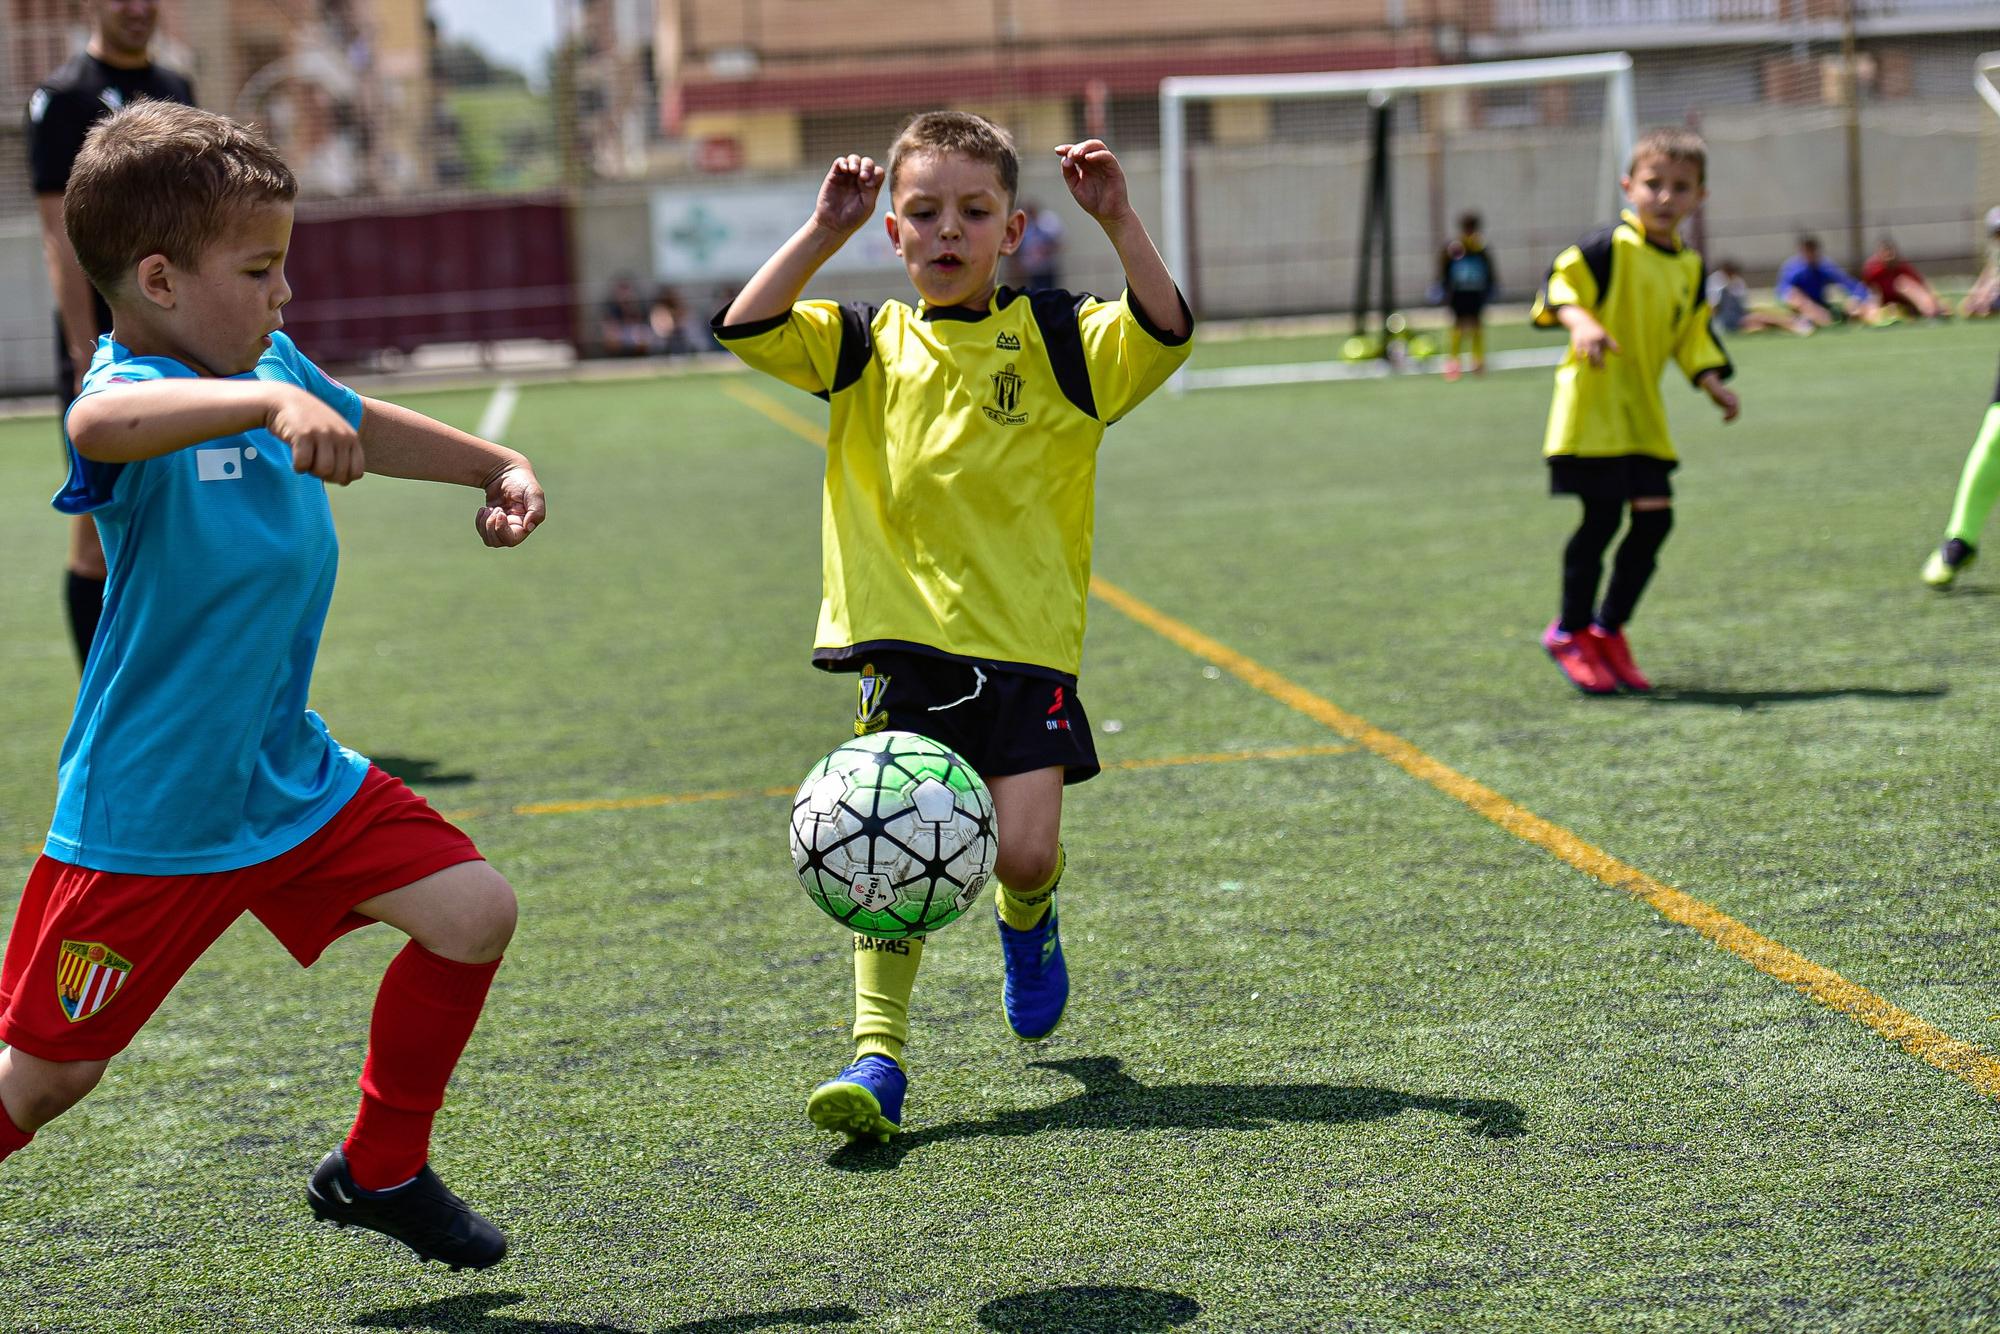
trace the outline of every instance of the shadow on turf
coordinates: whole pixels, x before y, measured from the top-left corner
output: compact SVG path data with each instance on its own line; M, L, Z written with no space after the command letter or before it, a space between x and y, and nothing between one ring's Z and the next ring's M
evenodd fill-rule
M1181 1294L1133 1286L1070 1286L1023 1293L991 1301L978 1308L977 1319L982 1327L1003 1334L1040 1334L1044 1331L1118 1331L1122 1334L1148 1334L1188 1323L1201 1313L1199 1303Z
M359 1329L412 1329L471 1334L639 1334L630 1326L539 1319L493 1314L496 1308L514 1305L527 1299L520 1292L486 1292L379 1310L357 1317L353 1323ZM852 1324L863 1319L858 1311L845 1305L785 1309L700 1320L651 1329L648 1334L750 1334L758 1330Z
M933 1143L993 1136L1026 1136L1053 1130L1259 1130L1283 1122L1345 1123L1380 1119L1405 1111L1439 1112L1467 1119L1469 1133L1480 1138L1511 1138L1525 1133L1522 1109L1504 1100L1459 1098L1414 1094L1379 1087L1318 1084L1143 1084L1124 1072L1119 1058L1094 1057L1033 1063L1031 1067L1061 1071L1085 1085L1080 1093L1045 1107L1011 1111L981 1120L952 1122L896 1135L888 1144L852 1142L831 1154L830 1165L846 1171L891 1171L912 1151Z
M1616 698L1640 700L1652 704L1685 704L1752 709L1769 704L1809 702L1840 698L1917 700L1942 698L1949 693L1947 687L1939 686L1914 689L1899 689L1860 687L1793 690L1713 690L1678 688L1664 684L1649 694L1621 695Z
M422 758L393 755L370 755L371 762L388 774L414 787L427 786L461 785L476 781L476 775L469 772L441 772L438 761Z

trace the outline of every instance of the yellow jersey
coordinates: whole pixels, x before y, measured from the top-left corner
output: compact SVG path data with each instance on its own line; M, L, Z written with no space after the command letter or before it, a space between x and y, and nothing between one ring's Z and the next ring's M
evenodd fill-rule
M1711 312L1705 297L1703 264L1697 252L1677 241L1672 250L1649 241L1637 215L1626 210L1618 221L1560 252L1533 307L1533 322L1540 327L1561 327L1557 312L1563 306L1582 306L1596 317L1620 348L1595 369L1571 347L1559 366L1543 451L1548 456L1612 457L1636 454L1675 460L1658 379L1669 357L1675 360L1692 382L1711 370L1728 379L1734 368L1711 326Z
M868 652L903 648L1073 681L1079 669L1092 553L1096 453L1105 430L1158 388L1190 355L1189 339L1157 329L1128 297L1115 301L1057 291L1027 293L1001 288L985 309L802 301L779 317L715 328L716 336L748 365L831 402L822 517L823 596L813 658L825 670L855 670Z

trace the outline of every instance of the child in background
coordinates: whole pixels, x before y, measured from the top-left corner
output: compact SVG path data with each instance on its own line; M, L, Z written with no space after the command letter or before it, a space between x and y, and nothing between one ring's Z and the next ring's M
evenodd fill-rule
M1812 334L1815 326L1809 321L1797 315L1754 309L1749 303L1749 290L1737 261L1725 258L1707 278L1706 294L1715 326L1723 333L1750 333L1768 329L1781 329L1803 336Z
M1096 452L1104 432L1160 386L1188 355L1193 318L1134 209L1118 159L1097 139L1058 147L1063 177L1076 201L1102 228L1123 264L1128 290L1117 302L1055 290L1024 293L995 286L1000 260L1018 248L1027 220L1016 204L1019 162L1007 132L974 114L935 111L914 119L892 147L887 170L861 155L834 161L811 216L716 319L716 337L750 365L831 402L823 510L824 595L813 659L823 670L860 672L855 734L890 728L920 732L958 751L989 784L998 826L996 913L1004 963L1003 1010L1018 1038L1040 1041L1057 1027L1070 992L1055 895L1065 867L1060 828L1063 789L1100 769L1077 688L1089 574ZM902 1122L909 1003L925 943L855 936L855 1060L812 1092L807 1111L815 1125L853 1137L887 1139ZM808 280L869 218L885 184L890 198L887 232L921 300L873 307L798 300Z
M1801 317L1821 329L1850 319L1867 325L1876 321L1880 308L1867 287L1824 256L1817 238L1806 234L1798 239L1797 252L1781 265L1775 284L1777 297ZM1838 306L1829 299L1828 291L1837 289L1845 294L1846 306Z
M368 473L459 483L485 492L475 525L487 546L519 545L544 518L543 492L525 458L405 409L359 396L325 376L280 331L296 182L264 139L221 116L162 101L140 101L93 128L68 184L64 225L83 268L114 314L64 424L71 469L55 507L96 518L109 564L104 615L60 757L54 820L11 927L0 988L0 1161L87 1094L196 959L247 909L305 966L343 933L383 920L411 937L380 983L353 1129L309 1177L306 1201L321 1219L380 1231L451 1267L485 1268L504 1257L504 1236L445 1187L428 1164L431 1125L515 925L515 893L470 841L402 783L336 742L307 702L338 549L325 483L348 484Z
M1919 272L1901 256L1893 240L1883 237L1864 265L1861 276L1863 282L1874 294L1879 306L1884 312L1897 309L1916 317L1935 320L1949 318L1948 310Z
M1648 581L1672 522L1670 473L1677 465L1658 382L1669 358L1733 421L1740 410L1737 397L1723 385L1734 370L1711 328L1700 256L1680 241L1679 228L1705 198L1706 145L1686 129L1659 129L1639 139L1621 185L1630 206L1616 223L1561 251L1533 308L1537 326L1569 330L1570 347L1560 367L1544 445L1553 493L1578 496L1583 520L1564 551L1561 611L1542 636L1542 644L1571 684L1589 695L1652 689L1635 664L1623 631ZM1604 554L1630 509L1630 521L1601 604L1597 601Z
M1970 318L1986 318L2000 313L2000 206L1995 206L1985 216L1984 225L1987 238L1984 264L1973 285L1961 303L1960 313Z
M1459 236L1447 245L1441 254L1439 283L1454 317L1449 339L1449 353L1442 372L1446 381L1455 381L1461 374L1461 352L1469 339L1472 350L1472 371L1483 375L1486 365L1483 313L1497 288L1497 272L1481 234L1481 218L1476 212L1466 212L1459 219Z

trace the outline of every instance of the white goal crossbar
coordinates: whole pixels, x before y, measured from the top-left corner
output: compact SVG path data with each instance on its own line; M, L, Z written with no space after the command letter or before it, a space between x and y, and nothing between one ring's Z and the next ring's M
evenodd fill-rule
M1378 106L1405 94L1460 89L1603 80L1606 86L1604 149L1599 178L1605 182L1607 207L1614 216L1621 200L1617 185L1636 134L1631 55L1615 52L1586 55L1438 66L1290 74L1169 77L1160 84L1162 224L1163 254L1172 272L1185 284L1193 274L1187 171L1186 105L1191 101L1271 100L1362 95ZM1187 388L1185 372L1174 379L1175 390Z

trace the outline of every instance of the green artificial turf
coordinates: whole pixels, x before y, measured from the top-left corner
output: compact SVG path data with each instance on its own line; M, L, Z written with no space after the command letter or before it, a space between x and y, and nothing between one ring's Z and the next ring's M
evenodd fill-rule
M400 939L382 927L348 938L306 973L248 919L198 964L94 1095L0 1168L0 1330L461 1330L500 1334L794 1330L1907 1330L2000 1328L2000 1105L1363 750L1123 769L1120 762L1342 745L1329 729L1095 601L1082 686L1108 772L1068 794L1063 922L1076 993L1059 1034L1028 1048L1004 1029L994 928L977 913L932 939L918 987L905 1134L885 1149L841 1149L804 1120L805 1094L847 1058L849 947L791 876L782 798L752 795L622 809L521 815L524 804L763 790L792 783L847 731L852 687L805 664L818 596L818 452L730 394L749 387L811 421L824 410L776 383L710 378L526 387L508 437L538 461L552 517L523 550L480 548L471 493L371 477L335 497L344 563L313 694L333 729L458 817L520 891L523 923L440 1122L434 1164L513 1238L503 1268L452 1276L376 1239L312 1224L303 1179L349 1120L374 984ZM1996 988L2000 569L1976 568L1947 596L1917 582L1992 383L1994 330L1950 325L1734 342L1744 417L1731 427L1673 378L1679 520L1630 636L1657 698L1582 699L1539 651L1575 502L1550 499L1538 454L1549 372L1203 392L1145 406L1105 438L1095 568L1109 582L1599 847L1988 1053L2000 1054ZM1 423L0 879L22 881L45 826L75 676L60 616L53 424ZM484 394L407 400L469 427Z

